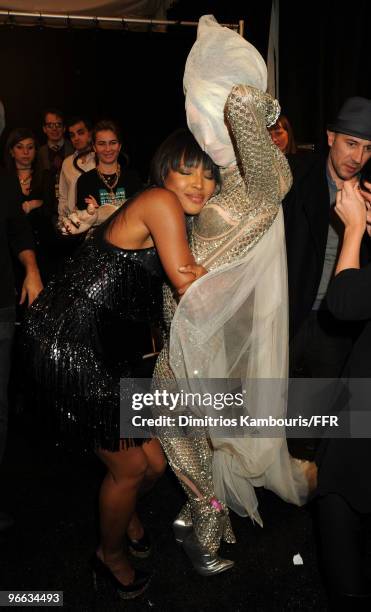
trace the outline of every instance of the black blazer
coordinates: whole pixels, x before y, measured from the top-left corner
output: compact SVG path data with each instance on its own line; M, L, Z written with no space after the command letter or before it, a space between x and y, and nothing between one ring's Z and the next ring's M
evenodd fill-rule
M320 154L305 153L288 156L293 176L293 186L283 201L288 271L289 312L290 338L295 336L300 326L309 315L317 294L323 270L330 217L330 201L327 177L327 157ZM361 248L361 261L364 266L371 260L371 241L366 233Z
M349 392L349 400L344 411L364 411L371 419L371 402L370 398L371 382L371 263L360 270L352 269L344 270L333 279L327 292L327 303L330 310L338 319L349 321L367 321L353 348L345 370ZM371 480L370 476L371 456L371 438L361 438L333 439L322 442L316 460L319 465L318 494L335 493L342 495L352 507L361 512L371 512ZM364 382L358 379L369 379L363 388Z
M330 201L326 173L326 157L315 154L305 153L291 156L288 158L293 175L293 186L283 201L288 269L289 307L290 323L290 337L294 336L302 323L310 313L317 294L323 269L330 216Z
M0 175L0 192L1 196L0 215L0 263L1 271L0 294L0 309L12 307L15 305L15 298L13 264L11 254L16 255L25 250L34 249L34 244L30 227L21 207L22 202L24 198L20 188L18 177L1 172Z

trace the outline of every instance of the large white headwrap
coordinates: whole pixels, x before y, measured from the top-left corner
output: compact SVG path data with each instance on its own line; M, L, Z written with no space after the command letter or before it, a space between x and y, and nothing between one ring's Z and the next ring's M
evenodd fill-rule
M207 152L217 165L225 167L232 165L236 161L233 146L224 119L224 109L227 98L233 86L240 83L253 86L266 92L267 82L267 70L265 62L259 52L247 41L231 29L220 26L212 15L205 15L200 18L198 28L197 39L190 52L186 63L183 83L186 96L186 109L188 126L203 150Z

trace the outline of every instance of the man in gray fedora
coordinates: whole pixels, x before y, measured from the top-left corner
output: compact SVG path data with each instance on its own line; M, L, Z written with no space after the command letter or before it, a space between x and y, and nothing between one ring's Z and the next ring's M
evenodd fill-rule
M329 152L327 157L307 154L306 164L301 164L292 158L292 167L294 178L293 187L283 202L287 248L290 318L290 375L296 377L325 378L337 378L341 372L351 348L354 336L359 332L355 324L337 321L328 310L326 304L326 291L334 271L342 240L343 226L333 210L337 190L342 188L344 180L357 179L359 172L371 155L371 100L360 97L351 97L346 100L334 121L328 125L327 133ZM367 239L364 239L364 263L369 259Z

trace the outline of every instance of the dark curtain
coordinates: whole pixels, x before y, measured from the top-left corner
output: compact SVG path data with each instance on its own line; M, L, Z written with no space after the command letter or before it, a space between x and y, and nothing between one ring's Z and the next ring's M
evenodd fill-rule
M369 47L370 40L371 4L366 0L355 0L342 9L339 3L333 0L317 1L308 2L280 2L280 100L282 108L292 124L298 142L311 142L322 145L326 142L325 137L326 126L336 115L341 105L347 97L357 95L371 98L371 67Z
M2 139L3 145L10 128L25 126L33 128L40 140L44 140L41 128L42 110L49 105L62 109L67 117L81 113L95 120L105 117L116 119L122 127L124 138L124 146L132 162L145 179L149 160L158 144L172 130L185 124L184 101L182 86L183 69L187 55L194 41L195 29L174 30L168 34L115 31L75 30L26 27L16 27L12 28L2 27L0 38L0 96L6 109L7 127Z

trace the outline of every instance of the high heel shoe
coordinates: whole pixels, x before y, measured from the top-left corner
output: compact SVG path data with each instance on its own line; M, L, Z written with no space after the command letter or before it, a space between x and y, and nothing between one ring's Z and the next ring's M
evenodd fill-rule
M202 576L209 576L221 573L228 570L234 566L234 561L221 558L216 554L208 553L203 550L193 531L192 533L185 538L182 544L183 548L191 562L195 570Z
M132 555L138 558L147 558L151 553L152 549L151 540L148 532L145 529L143 535L140 539L131 539L128 535L126 536L129 550Z
M121 599L126 600L133 599L141 595L146 590L150 583L152 575L149 573L136 569L133 582L127 585L125 585L119 581L104 562L99 559L95 554L92 559L92 564L93 582L95 590L98 590L98 578L109 584L114 588Z

